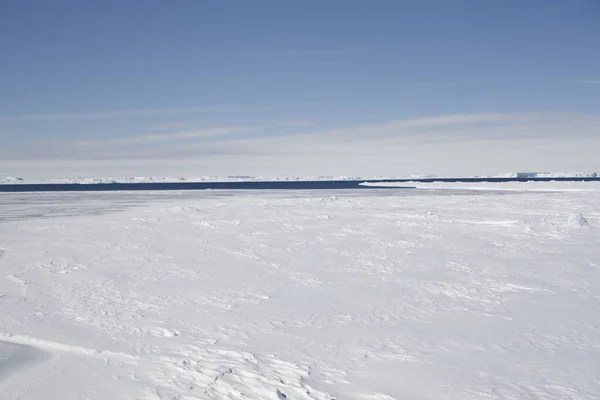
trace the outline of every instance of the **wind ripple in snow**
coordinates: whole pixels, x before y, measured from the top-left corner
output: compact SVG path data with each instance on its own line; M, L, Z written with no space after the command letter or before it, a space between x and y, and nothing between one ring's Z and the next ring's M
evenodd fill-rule
M331 400L332 396L311 388L306 382L310 376L310 369L269 357L257 357L249 353L233 351L195 349L188 357L180 359L162 358L155 361L156 369L149 372L136 373L136 379L151 382L156 385L156 392L160 400L172 400L185 398L228 399L244 399L257 400L283 398L306 400Z

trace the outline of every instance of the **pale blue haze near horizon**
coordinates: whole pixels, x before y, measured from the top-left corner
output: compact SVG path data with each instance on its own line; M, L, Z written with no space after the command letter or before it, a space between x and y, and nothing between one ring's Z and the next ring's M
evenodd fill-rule
M323 173L344 173L318 157L340 141L341 149L369 166L381 147L390 152L390 140L403 140L400 152L407 151L406 137L416 144L435 139L447 127L453 140L447 151L459 155L468 151L451 147L466 139L457 133L457 117L470 140L492 139L520 140L531 136L555 141L569 135L596 143L600 134L600 2L592 0L551 0L297 1L63 1L0 1L0 139L0 174L30 173L60 164L60 174L73 174L74 164L99 165L91 174L115 173L102 167L109 160L139 160L138 165L122 169L128 173L161 173L161 168L145 169L143 160L165 160L165 173L202 175L208 159L224 156L222 173L247 172L230 168L232 155L242 162L252 156L266 167L247 164L250 173L268 173L268 166L277 165L280 173L302 173L300 168L277 164L272 156L310 142L311 146L289 156L301 164L323 165ZM516 154L513 162L491 164L481 170L551 167L540 153L539 161L527 163ZM348 140L361 141L379 139L379 147L346 148ZM581 155L571 154L572 168L597 168L592 159L582 164ZM200 162L193 170L173 169L172 159ZM435 171L406 165L402 172L443 173L443 162ZM413 132L405 127L414 125L430 127ZM569 168L571 164L557 164L555 168ZM373 167L369 173L387 173ZM394 166L391 158L385 167Z

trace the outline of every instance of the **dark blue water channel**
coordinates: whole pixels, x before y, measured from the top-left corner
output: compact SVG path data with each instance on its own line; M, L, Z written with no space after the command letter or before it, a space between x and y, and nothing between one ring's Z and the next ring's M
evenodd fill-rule
M536 181L540 182L559 181L583 182L600 181L600 177L592 177L570 178L561 177L559 178L438 178L404 179L364 180L296 181L242 181L220 182L200 182L136 183L105 183L83 184L74 183L62 184L0 184L0 192L56 192L79 191L139 191L204 190L327 190L356 189L366 190L385 189L386 187L363 186L359 184L366 182L373 183L398 183L407 185L400 187L387 187L390 189L409 189L414 188L409 184L416 182L422 183L445 182L473 182L477 183L484 182L498 183L503 182L525 182Z

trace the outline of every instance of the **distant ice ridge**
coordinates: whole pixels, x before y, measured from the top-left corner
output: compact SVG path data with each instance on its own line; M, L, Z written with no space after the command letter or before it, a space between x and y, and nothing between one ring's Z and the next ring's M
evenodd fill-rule
M521 179L534 178L594 178L598 177L598 173L594 172L555 172L551 173L547 172L517 172L515 173L505 173L497 175L496 177L501 178L517 178Z
M366 180L389 179L402 179L404 178L382 176L372 177L344 176L317 176L295 177L284 176L276 177L254 176L234 175L236 176L208 176L186 177L146 177L142 176L132 177L117 177L87 178L83 177L77 178L63 178L43 180L27 180L20 178L10 177L0 180L0 184L100 184L123 183L161 183L184 182L221 182L252 181L318 181L341 180ZM424 176L410 176L411 180L426 177Z
M100 184L123 183L162 183L185 182L224 182L247 181L315 181L346 180L403 180L410 179L414 180L444 178L452 178L448 176L426 175L413 174L401 176L307 176L302 177L296 176L254 176L238 175L220 176L154 177L137 176L131 177L112 177L90 178L85 177L73 178L63 178L43 180L27 180L22 178L10 176L0 180L0 184ZM514 178L518 179L551 178L595 178L599 176L596 172L515 172L493 175L479 175L467 176L463 178Z
M23 179L21 178L10 176L8 177L6 177L2 183L6 183L10 184L17 183L22 183L23 181Z

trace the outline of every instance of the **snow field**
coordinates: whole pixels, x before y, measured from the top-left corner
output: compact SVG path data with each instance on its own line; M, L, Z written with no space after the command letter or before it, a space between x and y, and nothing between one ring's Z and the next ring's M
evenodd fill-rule
M129 193L72 195L31 194L26 207L22 195L3 195L0 230L0 399L416 399L595 399L600 391L600 246L600 199L597 191L531 192L496 194L466 192L435 195L427 191L338 192L333 196L319 192L200 192L169 198L157 194L135 206L86 215L65 212L69 207L83 211L85 204L114 203L128 197ZM25 218L10 218L12 208ZM34 217L39 207L45 208L42 216ZM52 218L52 206L61 214Z
M596 191L600 191L600 182L595 181L587 182L565 181L553 181L545 182L541 181L519 182L437 182L427 183L414 181L416 182L381 182L377 183L371 182L367 182L361 183L361 186L378 187L388 187L411 186L421 189L428 190L442 190L495 191L513 191L517 192L521 191L534 192Z

